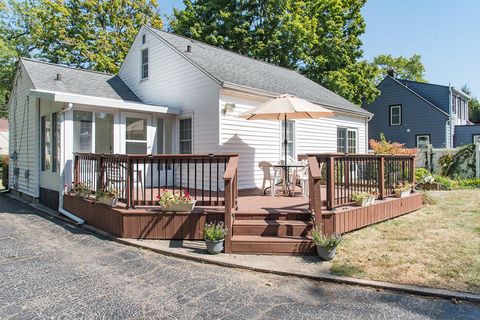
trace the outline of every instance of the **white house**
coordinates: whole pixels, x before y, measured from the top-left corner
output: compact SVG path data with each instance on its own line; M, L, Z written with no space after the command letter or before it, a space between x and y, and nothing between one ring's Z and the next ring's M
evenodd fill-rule
M288 125L289 155L295 158L298 154L329 152L365 153L367 149L367 127L371 114L294 71L256 60L193 40L147 27L142 27L132 45L118 75L114 75L52 64L29 59L20 59L15 79L15 85L9 101L10 123L10 137L16 137L9 145L12 162L10 173L10 188L56 208L65 186L71 183L73 152L154 154L183 153L236 153L240 154L239 173L239 189L259 187L263 176L257 167L260 160L279 161L282 151L282 123L274 121L248 121L237 117L240 113L282 93L293 94L326 107L335 112L335 116L327 119L291 121Z
M8 120L0 118L0 155L8 154L9 148L9 137Z

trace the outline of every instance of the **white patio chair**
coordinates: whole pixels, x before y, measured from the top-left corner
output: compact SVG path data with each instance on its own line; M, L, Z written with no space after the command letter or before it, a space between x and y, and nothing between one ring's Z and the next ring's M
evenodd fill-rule
M275 195L275 191L277 183L282 180L282 175L280 171L280 170L275 169L271 163L266 161L261 161L259 164L259 168L261 168L263 172L264 178L263 176L262 191L262 195L266 194L265 193L266 188L266 182L268 181L270 185L269 186L271 190L271 196L274 197Z
M300 185L300 186L302 190L302 196L304 197L308 197L309 193L309 168L307 163L302 161L302 163L306 163L304 167L297 170L296 169L295 176L295 185ZM323 163L321 163L319 168L321 173L323 167Z

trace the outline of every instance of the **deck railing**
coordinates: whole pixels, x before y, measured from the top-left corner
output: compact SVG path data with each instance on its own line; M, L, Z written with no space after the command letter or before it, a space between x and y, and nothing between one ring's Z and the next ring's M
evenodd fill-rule
M186 190L193 199L197 200L197 206L220 206L236 204L236 193L227 190L227 187L236 191L236 173L233 182L230 174L224 178L227 169L232 159L238 159L238 155L234 154L143 155L96 154L86 153L76 153L74 165L74 183L87 183L93 192L110 188L116 189L119 194L119 201L125 204L126 208L155 205L163 189L174 190Z
M318 213L321 206L325 206L329 210L338 207L353 204L352 198L354 194L365 192L375 194L381 199L393 195L395 187L401 184L409 183L413 184L415 181L415 156L411 155L382 155L360 154L309 154L308 158L310 169L310 205L315 213L315 206ZM324 186L325 192L322 194L320 186Z

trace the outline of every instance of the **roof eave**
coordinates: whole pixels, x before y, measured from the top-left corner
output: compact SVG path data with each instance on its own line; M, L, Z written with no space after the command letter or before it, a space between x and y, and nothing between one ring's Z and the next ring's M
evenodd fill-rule
M281 94L287 93L289 92L272 92L247 86L237 84L228 82L223 82L222 87L224 89L234 90L236 91L248 93L262 96L266 98L272 98L277 96ZM327 104L322 104L316 101L309 100L309 102L320 105L337 112L340 113L348 114L365 117L370 117L374 115L363 108L358 107L358 112L354 110L345 109L340 107L334 106Z
M115 109L131 110L158 113L170 114L177 115L181 114L181 109L176 107L153 105L145 104L136 102L117 99L96 97L62 92L37 89L31 89L30 92L37 97L48 100L58 102L70 103L97 106Z

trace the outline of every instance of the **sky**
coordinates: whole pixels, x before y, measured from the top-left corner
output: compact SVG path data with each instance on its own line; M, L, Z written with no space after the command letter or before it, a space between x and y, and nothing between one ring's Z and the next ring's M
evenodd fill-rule
M368 0L362 11L366 24L366 31L362 37L364 54L365 59L370 60L375 56L381 54L401 55L409 57L414 54L420 54L426 70L425 75L426 80L431 83L453 86L459 88L466 84L470 87L474 96L480 97L480 0ZM173 8L183 8L182 0L164 0L159 2L163 14L170 14Z

